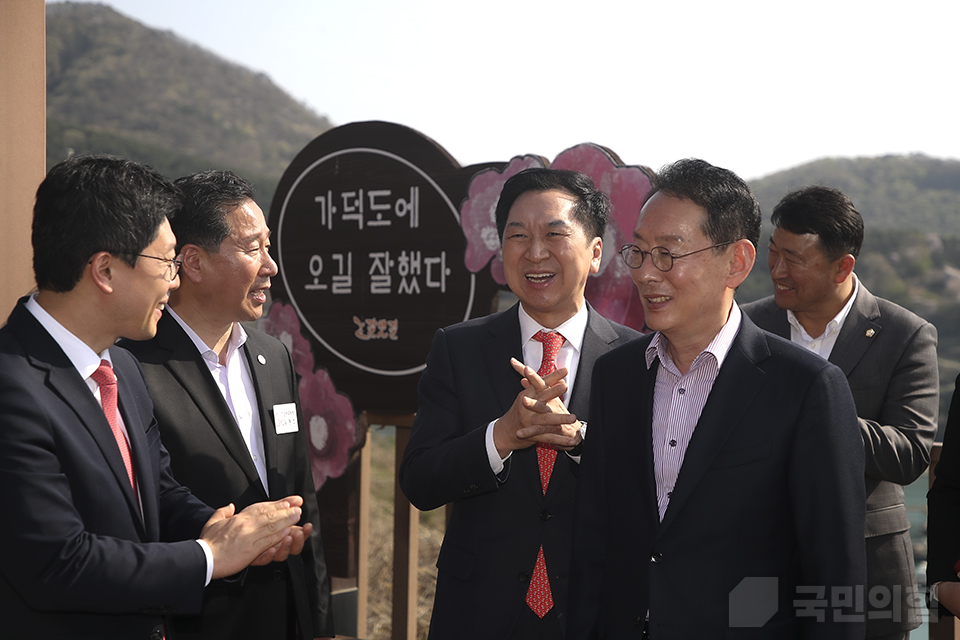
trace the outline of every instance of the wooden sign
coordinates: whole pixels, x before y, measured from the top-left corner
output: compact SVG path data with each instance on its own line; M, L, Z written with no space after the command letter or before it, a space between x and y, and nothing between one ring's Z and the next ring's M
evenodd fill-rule
M316 138L295 158L280 181L270 212L274 256L280 268L272 290L274 299L291 305L314 346L314 359L329 371L338 388L348 394L357 408L386 413L415 413L416 387L435 329L489 312L497 286L487 277L472 272L464 266L465 240L458 211L470 177L479 170L501 166L501 162L463 169L434 141L408 128L391 123L369 122L342 126Z

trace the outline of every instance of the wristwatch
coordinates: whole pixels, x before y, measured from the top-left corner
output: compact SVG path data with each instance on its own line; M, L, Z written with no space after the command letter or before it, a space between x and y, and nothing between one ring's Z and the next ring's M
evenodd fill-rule
M579 430L580 431L581 441L575 446L571 449L567 451L568 455L573 456L580 456L582 451L582 447L586 432L587 427L587 423L581 420L581 426Z

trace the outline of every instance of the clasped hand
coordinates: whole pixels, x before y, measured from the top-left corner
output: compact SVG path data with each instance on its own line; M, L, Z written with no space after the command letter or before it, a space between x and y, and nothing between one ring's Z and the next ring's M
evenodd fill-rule
M300 496L290 496L279 501L255 503L235 515L235 506L230 504L217 510L203 527L201 538L210 548L214 559L213 578L221 578L235 574L250 565L264 565L274 561L284 561L291 555L299 554L312 531L312 523L296 526L300 519L303 500Z
M575 416L568 411L561 398L568 388L565 379L568 369L562 368L542 378L534 370L511 357L511 366L524 377L521 381L523 388L506 414L497 421L494 427L494 443L501 457L505 457L512 451L529 447L539 442L550 444L561 450L569 450L580 442L580 424Z

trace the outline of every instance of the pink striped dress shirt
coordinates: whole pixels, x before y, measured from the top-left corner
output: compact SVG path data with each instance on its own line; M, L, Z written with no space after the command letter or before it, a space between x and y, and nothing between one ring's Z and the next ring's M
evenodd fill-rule
M686 374L681 374L667 351L668 339L657 331L644 353L648 370L658 357L660 362L655 385L652 421L652 446L659 515L662 522L682 467L684 456L718 373L740 327L742 315L735 302L727 321L705 350L697 356Z

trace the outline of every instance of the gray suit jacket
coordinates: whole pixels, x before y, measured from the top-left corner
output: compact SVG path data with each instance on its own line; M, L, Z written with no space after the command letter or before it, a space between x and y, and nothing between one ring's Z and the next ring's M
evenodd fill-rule
M880 608L867 605L868 624L867 637L912 629L921 623L916 595L917 585L902 485L915 481L929 465L931 447L937 430L939 401L939 377L936 351L937 333L933 325L900 306L871 294L861 283L858 295L828 360L840 367L846 376L855 401L865 450L866 518L868 591L875 590L874 602L881 602L883 593L887 595L887 606ZM743 306L742 310L761 328L790 339L790 330L786 311L777 307L772 296ZM896 600L890 598L900 592L899 609Z
M248 337L243 349L257 396L266 460L269 494L264 489L238 426L197 348L175 320L164 313L155 338L144 342L120 341L140 360L153 400L163 442L168 449L174 476L211 506L235 503L238 511L255 502L278 499L295 494L304 497L302 524L312 522L315 530L300 556L293 556L284 563L246 569L243 578L215 581L205 590L203 609L199 617L174 619L177 637L230 638L277 637L277 616L285 618L288 605L295 610L301 639L333 635L330 594L319 526L319 513L310 469L303 421L300 411L296 377L289 353L281 342L255 329L246 329ZM296 402L299 431L278 435L274 424L273 407Z

